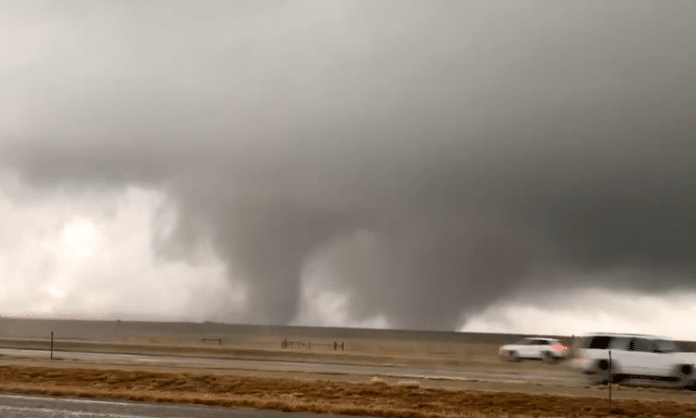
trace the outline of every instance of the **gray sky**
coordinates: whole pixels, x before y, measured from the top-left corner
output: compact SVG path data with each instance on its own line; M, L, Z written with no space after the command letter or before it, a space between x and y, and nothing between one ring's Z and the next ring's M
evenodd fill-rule
M427 329L455 329L501 305L524 298L540 308L565 295L582 299L589 288L666 298L669 292L695 294L696 202L696 76L696 4L690 1L543 1L399 2L339 1L294 2L22 1L0 7L0 167L5 178L6 219L60 204L68 208L53 224L26 236L46 237L49 232L112 225L129 211L141 211L149 222L121 221L152 259L136 272L113 269L92 274L89 288L104 295L128 293L124 284L103 277L144 274L152 289L170 285L158 265L177 266L177 279L195 289L227 289L181 297L192 304L182 312L173 307L162 316L194 314L214 305L213 317L257 323L311 322L312 315L340 315L319 305L342 306L341 323ZM46 254L45 269L69 282L85 261L59 262ZM68 302L73 292L59 291L48 305L85 311L84 301ZM36 272L6 268L5 274L27 283L27 301ZM9 266L28 249L14 245L2 255ZM119 310L137 312L137 307L111 303ZM200 273L200 262L216 273ZM0 233L11 228L0 219Z

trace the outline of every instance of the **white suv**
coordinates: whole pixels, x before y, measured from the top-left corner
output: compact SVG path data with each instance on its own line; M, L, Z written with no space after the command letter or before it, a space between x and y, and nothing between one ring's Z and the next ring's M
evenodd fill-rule
M583 337L576 346L576 354L573 366L589 376L592 383L599 384L606 384L610 380L615 383L620 383L628 379L652 379L670 381L681 387L692 386L696 381L696 358L694 353L683 353L672 340L655 336L634 334L597 333ZM611 364L608 356L611 351Z
M505 359L512 361L518 361L522 359L540 359L550 363L567 358L567 348L559 340L550 338L538 338L528 337L511 344L504 345L499 350L499 355Z

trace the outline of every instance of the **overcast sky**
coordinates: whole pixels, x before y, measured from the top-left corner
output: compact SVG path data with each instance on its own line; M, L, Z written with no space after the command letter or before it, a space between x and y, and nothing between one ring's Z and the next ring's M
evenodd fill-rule
M696 339L696 331L684 325L696 320L696 114L696 3L689 1L306 1L202 2L15 1L0 8L0 314L181 320L570 334L599 330L650 332Z

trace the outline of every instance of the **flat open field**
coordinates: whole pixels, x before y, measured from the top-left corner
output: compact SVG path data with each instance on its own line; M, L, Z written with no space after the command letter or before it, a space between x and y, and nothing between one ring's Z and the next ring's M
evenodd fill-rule
M496 391L471 390L456 388L427 388L414 381L385 382L381 379L375 378L359 383L306 378L273 378L257 376L242 376L226 373L155 372L91 368L21 366L0 366L0 391L9 392L97 398L103 397L156 402L178 402L225 406L235 406L290 411L385 417L599 417L609 416L608 401L602 398ZM635 417L696 417L696 404L662 400L619 399L613 402L614 413Z
M188 332L175 335L166 332L79 339L55 339L55 359L0 355L0 391L48 394L56 396L81 396L238 406L289 411L392 417L518 417L537 416L560 417L587 417L608 416L608 388L587 386L565 363L550 365L537 362L508 363L497 358L497 349L504 341L491 341L491 336L456 341L433 334L422 336L416 333L380 338L378 333L371 335L320 335L314 330L294 329L289 337L286 328L278 332L253 332L245 334L203 333ZM642 387L613 386L613 403L625 416L646 417L696 417L696 392ZM251 360L280 365L275 369L242 370L231 367L192 367L184 357L174 365L138 364L107 358L99 361L67 359L67 350L122 353ZM404 378L388 373L361 374L345 367L348 372L286 372L281 365L288 362L352 365L376 365L393 371L418 370L478 371L483 378ZM8 338L0 339L0 347L29 348L46 348L50 341L44 338ZM334 342L343 343L344 350L334 350ZM283 340L288 342L287 348L280 348ZM513 376L503 380L494 376Z
M154 324L150 329L145 325L138 327L121 324L119 332L106 332L115 325L108 322L94 326L97 321L45 320L11 320L0 317L0 348L50 349L50 331L56 328L54 346L55 352L70 351L135 354L159 354L216 358L237 358L353 364L380 364L422 367L441 367L455 369L486 368L490 363L502 367L520 367L500 362L496 355L499 345L518 338L518 336L465 334L455 333L427 333L374 330L288 327L235 327L230 330L211 328L205 324L184 324L163 329L162 324Z

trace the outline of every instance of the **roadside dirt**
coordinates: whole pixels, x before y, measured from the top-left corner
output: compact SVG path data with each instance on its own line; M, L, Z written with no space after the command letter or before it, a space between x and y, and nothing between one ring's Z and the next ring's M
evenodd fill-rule
M310 375L292 378L268 377L231 372L227 370L214 372L204 370L173 372L138 370L117 370L92 366L54 363L51 367L45 367L16 364L0 366L0 391L7 392L98 398L113 398L143 401L192 403L223 406L234 406L287 411L387 417L581 417L625 416L636 417L696 417L696 404L665 399L674 392L654 390L646 391L642 395L654 394L657 400L635 399L617 399L612 403L616 410L610 414L605 390L595 389L596 396L559 395L540 393L511 392L492 389L478 390L456 386L457 382L441 381L437 383L450 387L438 387L431 382L425 382L362 376L344 376L344 381L320 379ZM621 389L615 394L621 396Z

